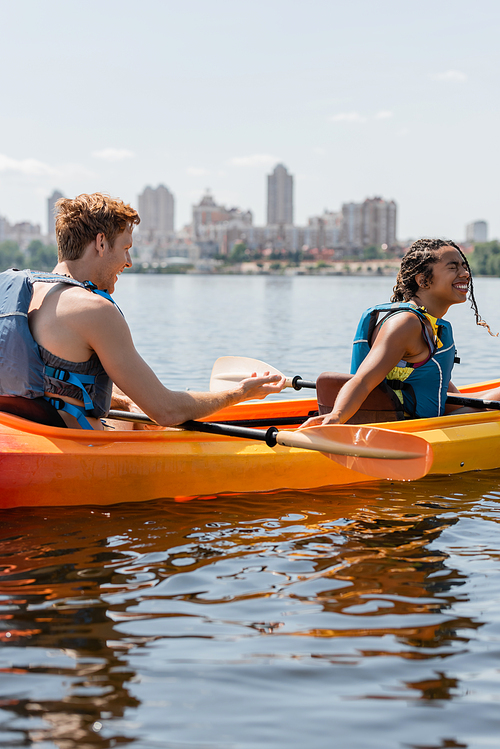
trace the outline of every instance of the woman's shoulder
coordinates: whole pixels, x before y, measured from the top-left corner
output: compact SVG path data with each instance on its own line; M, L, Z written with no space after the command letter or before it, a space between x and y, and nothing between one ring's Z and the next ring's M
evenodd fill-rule
M386 330L388 333L393 332L405 332L405 334L411 334L414 332L420 335L422 328L422 323L425 322L425 316L421 314L415 309L401 309L382 320L379 326L379 330Z

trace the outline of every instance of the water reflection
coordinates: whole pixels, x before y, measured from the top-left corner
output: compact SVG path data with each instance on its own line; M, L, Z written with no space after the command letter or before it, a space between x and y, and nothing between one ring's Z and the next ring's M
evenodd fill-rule
M231 747L243 729L251 747L264 730L249 719L270 705L282 731L266 739L266 746L303 746L305 728L314 733L313 720L353 732L351 747L376 718L392 726L395 716L407 722L394 732L429 739L425 746L461 746L436 742L435 727L408 713L410 704L434 705L462 703L455 712L471 715L469 704L464 702L474 668L482 674L475 686L477 723L486 731L490 720L488 700L477 697L491 688L491 659L486 666L482 642L493 636L498 626L496 610L485 613L485 604L498 582L498 473L465 475L455 482L434 479L410 485L368 485L331 492L236 496L179 504L167 500L122 507L4 512L0 534L2 675L1 717L7 745L51 742L59 747L108 746L137 741L143 746L209 745L223 731ZM240 705L229 712L222 707L237 693ZM306 694L313 703L306 717L302 705ZM350 705L363 701L363 719ZM471 544L480 523L481 546Z

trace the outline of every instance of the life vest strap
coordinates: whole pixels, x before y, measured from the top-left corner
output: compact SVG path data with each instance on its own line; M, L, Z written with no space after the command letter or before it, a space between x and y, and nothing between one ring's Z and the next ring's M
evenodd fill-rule
M66 382L73 385L81 390L83 398L84 406L86 411L93 409L93 403L87 391L84 386L84 384L93 384L95 381L95 376L89 375L71 373L66 370L49 366L45 366L45 372L48 376L58 380Z
M63 411L75 417L82 428L88 430L93 430L92 426L85 416L85 407L70 404L63 400L58 398L51 398L45 395L45 399L59 411Z

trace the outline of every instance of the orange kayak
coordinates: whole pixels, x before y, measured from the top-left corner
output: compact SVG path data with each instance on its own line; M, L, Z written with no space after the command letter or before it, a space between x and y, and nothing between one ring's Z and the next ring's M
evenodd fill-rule
M194 497L231 493L268 492L283 489L311 489L373 481L373 477L358 473L314 451L278 446L271 448L262 442L181 430L157 431L114 431L93 432L44 426L0 412L0 508L20 506L67 506L85 504L105 505L122 502L134 502L162 498L174 498L181 501ZM378 428L414 434L427 440L433 448L434 458L429 474L446 474L500 467L500 410L478 413L376 424ZM239 404L209 417L211 422L238 419L279 419L281 424L288 418L303 417L318 407L315 399L295 399ZM461 389L464 394L500 385L494 382L476 384Z

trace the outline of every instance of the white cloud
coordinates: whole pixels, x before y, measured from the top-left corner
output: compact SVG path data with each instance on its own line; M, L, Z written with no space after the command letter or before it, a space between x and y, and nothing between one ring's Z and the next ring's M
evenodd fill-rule
M195 176L204 176L208 175L209 171L204 168L198 167L188 167L186 171L188 175Z
M64 163L53 166L32 158L22 159L15 159L0 153L0 174L4 174L6 179L11 175L18 178L24 178L45 185L44 189L46 192L46 185L55 180L71 180L94 179L96 174L82 165L77 163Z
M17 160L9 157L3 154L0 154L0 172L8 172L21 174L29 176L36 176L55 175L58 173L54 168L35 159L28 158L28 159Z
M361 123L366 121L366 118L361 115L358 112L353 111L349 112L345 112L339 113L330 117L331 122L352 122Z
M228 162L231 166L242 167L264 166L268 167L279 163L279 158L269 154L253 154L253 155L241 157L234 157Z
M435 80L447 82L449 81L456 82L463 82L467 80L468 76L462 72L457 70L448 70L448 71L436 74L431 77Z
M324 148L320 147L316 147L314 148L313 149L313 153L320 156L323 156L327 154L327 152Z
M127 149L106 148L104 149L92 152L92 156L96 158L104 160L110 162L115 162L134 157L135 155L133 152Z
M388 110L382 110L378 112L377 112L375 116L375 119L386 119L390 118L394 116L393 112Z

